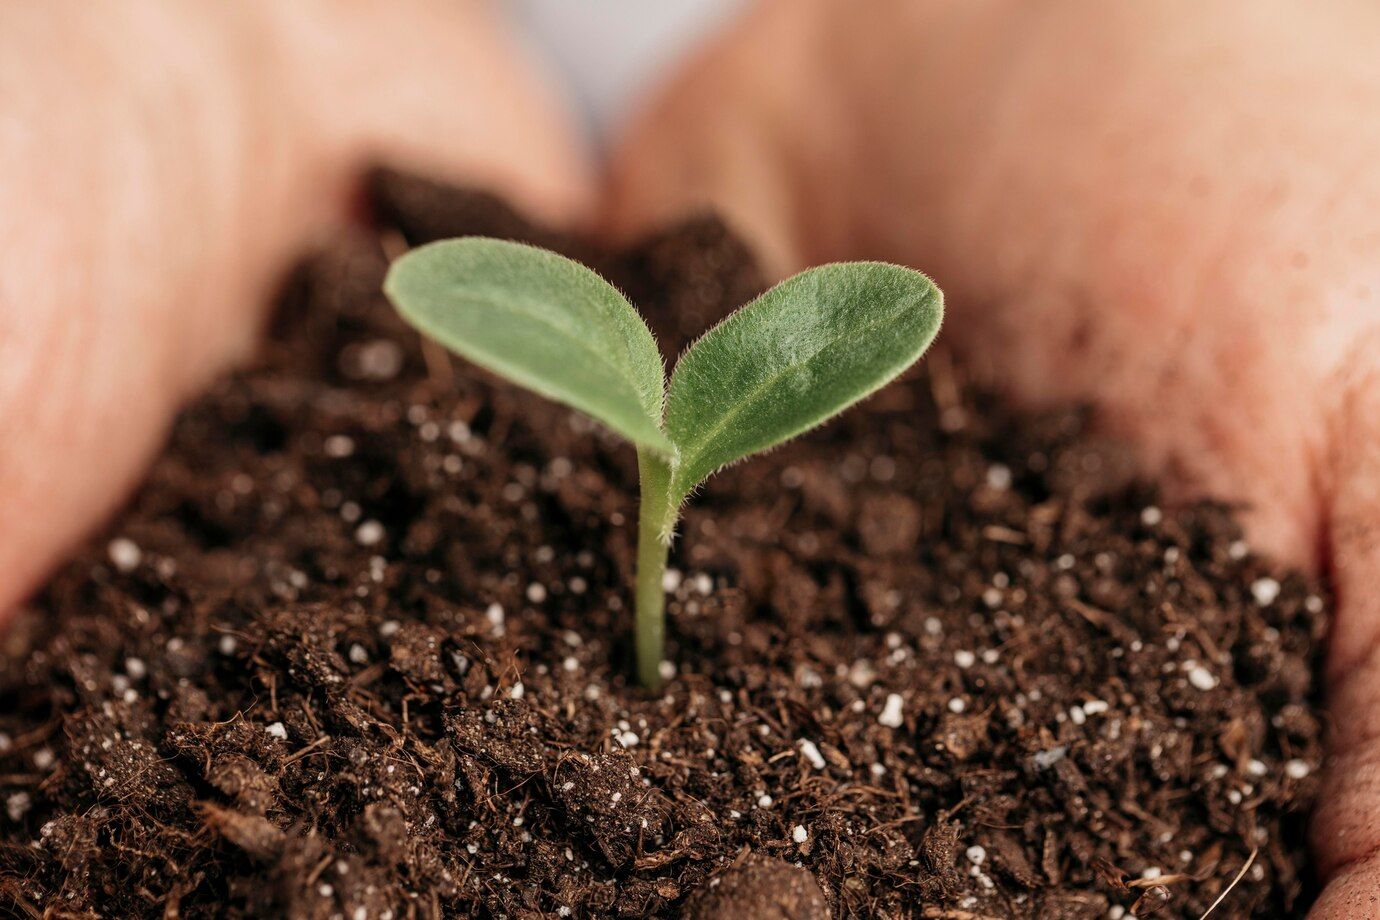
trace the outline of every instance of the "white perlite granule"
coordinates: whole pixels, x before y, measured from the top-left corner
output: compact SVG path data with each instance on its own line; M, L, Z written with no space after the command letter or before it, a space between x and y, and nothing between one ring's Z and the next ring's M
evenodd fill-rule
M1291 759L1284 764L1284 772L1289 779L1300 780L1308 776L1311 771L1310 765L1306 762L1300 759Z
M1189 683L1198 690L1209 691L1217 686L1218 681L1211 671L1196 662L1188 662L1187 667L1187 675Z
M109 542L107 549L109 558L119 571L127 573L132 571L138 567L142 560L142 552L139 546L133 541L126 538L117 538Z
M817 770L824 770L827 764L815 743L807 739L802 739L797 743L801 753L808 762Z
M380 542L384 535L384 529L381 523L375 520L367 520L356 529L355 538L358 543L364 546L373 546Z
M1279 582L1272 578L1262 577L1251 584L1251 592L1258 605L1267 606L1273 603L1279 596L1281 589Z
M882 712L878 718L878 723L886 727L899 728L903 723L903 699L899 694L893 693L888 695Z

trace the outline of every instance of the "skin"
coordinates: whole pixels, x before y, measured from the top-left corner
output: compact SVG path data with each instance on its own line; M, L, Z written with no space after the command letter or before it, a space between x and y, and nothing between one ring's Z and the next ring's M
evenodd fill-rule
M345 223L358 202L358 183L367 165L386 160L492 185L553 220L567 220L588 207L592 184L559 107L486 4L461 0L236 0L125 0L116 15L99 3L0 3L0 411L0 612L10 608L125 496L159 446L175 407L251 349L265 309L289 265L314 240Z
M1106 427L1140 444L1149 471L1165 476L1179 496L1204 493L1244 503L1254 545L1330 576L1339 601L1326 677L1335 732L1312 842L1327 886L1313 918L1352 918L1380 914L1380 432L1380 123L1380 11L1372 3L1172 0L1148 4L911 0L768 0L691 62L624 140L610 193L608 225L621 235L711 202L759 244L777 275L828 259L883 258L922 267L945 288L951 310L943 337L987 380L1028 402L1093 400Z
M1095 399L1107 426L1141 444L1148 465L1188 493L1245 500L1256 545L1330 575L1340 602L1328 669L1335 746L1315 830L1319 863L1329 882L1315 917L1371 916L1380 894L1380 335L1380 55L1380 15L1368 1L1301 4L1270 0L1162 0L1158 4L909 0L769 0L699 56L625 140L609 197L608 228L622 234L713 201L758 243L777 274L826 258L885 257L926 268L947 290L951 311L944 337L983 375L1027 401ZM271 291L300 249L348 219L361 167L382 158L495 186L552 220L578 215L590 200L590 182L558 111L483 5L463 0L125 1L118 18L75 0L0 4L0 530L0 611L20 601L72 545L109 515L157 448L175 406L250 349Z

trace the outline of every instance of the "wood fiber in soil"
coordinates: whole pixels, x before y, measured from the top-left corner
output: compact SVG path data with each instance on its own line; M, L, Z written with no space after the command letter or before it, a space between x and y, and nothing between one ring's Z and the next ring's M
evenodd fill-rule
M472 232L533 239L594 263L642 306L669 356L762 285L748 253L712 218L688 222L623 253L606 253L531 226L493 199L387 174L376 185L382 234L344 241L299 272L257 366L223 381L183 414L166 450L123 515L61 571L3 641L0 688L0 908L20 916L397 918L680 915L975 918L1198 917L1255 855L1215 918L1300 914L1312 890L1303 838L1321 755L1315 676L1326 605L1316 586L1251 554L1226 508L1158 509L1154 490L1130 479L1128 457L1089 435L1079 411L1024 416L967 389L942 355L820 431L720 474L689 504L667 578L673 675L656 696L628 686L636 482L633 451L582 418L419 344L378 295L386 255L403 243Z

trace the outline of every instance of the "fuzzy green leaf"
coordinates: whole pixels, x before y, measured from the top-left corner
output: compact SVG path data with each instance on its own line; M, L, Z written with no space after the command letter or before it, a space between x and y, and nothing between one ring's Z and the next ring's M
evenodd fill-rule
M672 487L678 501L720 467L780 443L819 424L888 383L921 356L937 334L943 316L942 293L924 274L882 262L831 264L808 270L779 284L711 329L685 353L674 370L668 393L666 429L681 452Z
M390 268L383 289L406 321L454 352L533 391L587 413L637 445L671 456L676 450L661 429L665 372L652 334L625 297L591 270L559 255L536 247L486 238L472 237L429 243L402 256Z

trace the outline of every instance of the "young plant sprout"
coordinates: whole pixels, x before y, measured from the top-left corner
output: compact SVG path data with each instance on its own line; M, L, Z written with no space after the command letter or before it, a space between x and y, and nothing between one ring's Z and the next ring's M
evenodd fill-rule
M633 443L638 455L641 491L636 582L636 667L641 684L656 688L664 649L664 570L681 507L690 493L718 469L811 429L888 383L921 356L938 332L942 318L942 293L926 276L909 269L878 262L839 263L812 268L778 284L710 329L681 356L667 385L662 361L652 333L626 298L593 271L552 252L512 242L474 237L435 242L413 250L393 263L383 289L407 322L460 356L547 397L584 412Z

